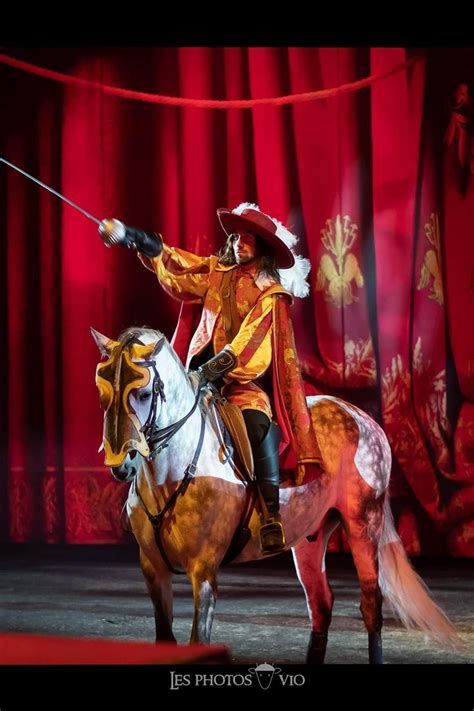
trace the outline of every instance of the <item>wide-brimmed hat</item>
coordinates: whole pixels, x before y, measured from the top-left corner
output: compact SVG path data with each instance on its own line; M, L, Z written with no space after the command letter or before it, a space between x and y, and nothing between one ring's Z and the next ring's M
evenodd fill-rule
M294 296L302 298L308 296L310 288L307 279L311 266L310 260L293 252L298 242L298 237L292 233L278 220L262 212L256 204L246 202L242 203L232 210L221 208L217 211L218 217L225 232L230 235L236 232L246 231L257 234L272 248L275 255L281 284Z
M218 208L217 214L222 227L228 236L235 233L249 232L257 235L270 247L279 269L290 269L295 263L295 258L290 248L282 238L281 229L285 230L295 243L297 238L286 230L282 224L259 210L258 206L247 203L243 203L234 209Z

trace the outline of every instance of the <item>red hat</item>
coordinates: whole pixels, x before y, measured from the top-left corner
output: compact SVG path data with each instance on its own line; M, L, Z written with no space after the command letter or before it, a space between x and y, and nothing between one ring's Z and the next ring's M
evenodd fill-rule
M267 243L271 248L276 260L278 269L288 269L294 266L295 258L290 248L298 240L282 224L259 210L258 206L248 203L243 203L234 209L218 208L217 214L222 227L228 236L235 233L249 232L255 234ZM284 238L289 244L285 243Z

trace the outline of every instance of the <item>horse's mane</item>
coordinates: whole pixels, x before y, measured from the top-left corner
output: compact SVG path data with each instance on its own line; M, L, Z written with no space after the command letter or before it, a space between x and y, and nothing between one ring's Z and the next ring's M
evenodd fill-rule
M129 336L133 335L139 338L142 336L150 336L154 338L164 337L164 335L159 331L145 325L143 326L134 326L128 327L121 332L118 337L119 343L125 341Z

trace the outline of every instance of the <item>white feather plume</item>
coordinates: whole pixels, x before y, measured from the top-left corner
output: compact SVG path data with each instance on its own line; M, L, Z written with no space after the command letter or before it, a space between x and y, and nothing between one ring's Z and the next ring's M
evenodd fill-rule
M311 265L310 260L295 254L295 263L293 267L283 270L279 270L281 285L296 297L303 298L309 295L310 287L306 277L307 277L311 269Z
M261 211L257 205L252 203L245 202L240 204L231 212L240 216L244 210L249 209L257 210L273 221L276 226L276 234L292 252L295 259L295 264L292 268L278 270L280 277L281 285L296 297L303 298L308 296L310 288L307 278L311 268L310 260L294 253L294 249L299 241L297 236L290 232L280 221Z

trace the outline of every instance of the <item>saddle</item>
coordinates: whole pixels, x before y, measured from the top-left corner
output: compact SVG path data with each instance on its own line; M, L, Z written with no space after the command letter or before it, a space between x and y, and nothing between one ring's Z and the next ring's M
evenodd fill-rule
M218 397L215 401L216 410L223 422L225 428L229 434L234 450L234 457L238 459L244 469L243 474L250 480L254 480L254 464L252 451L250 442L248 437L246 425L243 417L242 412L238 406L234 405L224 398Z
M253 455L243 414L239 407L229 402L226 398L219 396L213 400L216 410L217 418L220 422L225 436L226 432L233 448L233 457L236 462L241 465L242 473L247 481L255 482ZM280 470L280 487L292 487L296 485L307 484L321 476L322 468L322 459L299 464L296 475L287 470Z

